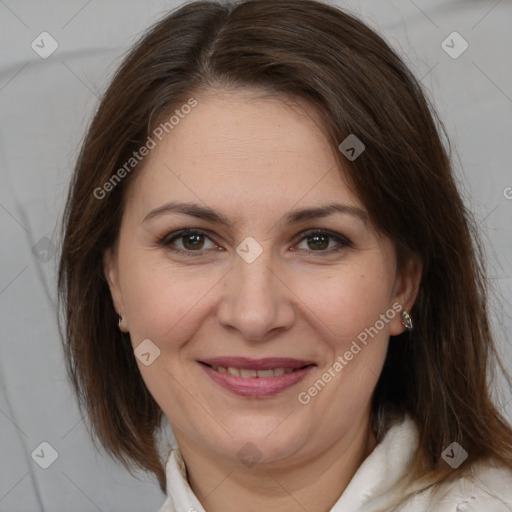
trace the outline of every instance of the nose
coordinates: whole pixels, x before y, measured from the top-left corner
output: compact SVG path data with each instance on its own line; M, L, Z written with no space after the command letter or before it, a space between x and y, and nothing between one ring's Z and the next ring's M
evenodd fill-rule
M254 262L248 263L239 257L235 256L234 268L225 277L222 299L217 311L217 319L222 326L231 330L235 330L245 339L251 341L267 341L279 333L286 331L293 325L295 318L295 311L292 292L286 283L286 277L284 272L279 272L279 266L274 264L269 253L265 250Z

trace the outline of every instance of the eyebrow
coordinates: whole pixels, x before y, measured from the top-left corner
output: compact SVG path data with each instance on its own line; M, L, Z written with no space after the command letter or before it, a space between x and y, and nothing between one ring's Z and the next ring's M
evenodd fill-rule
M285 223L294 224L306 220L321 218L328 216L334 213L339 213L352 216L358 219L368 226L369 224L369 218L367 213L362 209L358 207L349 205L334 203L332 203L324 206L300 209L289 212L283 219Z
M287 213L280 221L280 223L295 224L305 220L311 220L326 217L335 213L350 215L358 219L368 226L369 222L368 214L361 208L354 206L336 203L332 203L323 206L298 209ZM179 213L228 226L230 225L229 219L219 212L207 206L195 203L169 202L151 211L144 217L143 222L162 215L172 213Z

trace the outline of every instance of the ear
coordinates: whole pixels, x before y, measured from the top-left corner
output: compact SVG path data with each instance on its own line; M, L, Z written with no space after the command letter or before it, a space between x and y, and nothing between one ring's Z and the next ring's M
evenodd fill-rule
M407 260L403 266L402 270L397 276L395 283L391 305L397 303L401 306L400 312L404 308L408 313L412 308L418 293L422 275L423 267L421 259L418 254L412 254ZM390 323L390 335L397 335L403 333L405 329L401 322L401 315L399 312Z
M120 324L120 329L125 332L127 332L124 326L126 326L127 320L123 303L119 280L117 252L115 249L107 249L104 254L103 259L103 268L105 277L109 286L110 291L115 311L122 317L122 321Z

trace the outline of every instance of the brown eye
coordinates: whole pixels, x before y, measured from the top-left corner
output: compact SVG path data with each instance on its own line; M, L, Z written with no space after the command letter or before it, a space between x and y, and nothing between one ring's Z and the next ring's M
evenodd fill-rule
M329 244L329 237L325 235L314 235L308 237L307 240L308 247L313 250L323 250L328 248Z
M189 234L182 236L182 243L184 248L188 250L200 250L203 248L205 241L205 237L200 234Z
M352 247L352 242L347 238L340 234L328 231L320 230L313 230L303 233L296 249L312 252L316 252L320 254L329 254L339 252L345 248Z
M204 251L216 249L220 249L213 241L208 234L200 231L190 230L181 230L181 231L170 233L158 241L159 245L176 252L181 253L197 253L199 256Z

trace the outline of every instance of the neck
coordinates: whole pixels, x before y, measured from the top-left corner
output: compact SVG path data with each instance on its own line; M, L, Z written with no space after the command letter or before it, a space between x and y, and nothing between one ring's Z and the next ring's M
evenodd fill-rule
M364 425L356 425L342 438L322 452L293 465L267 466L259 464L251 468L245 468L238 462L223 460L192 445L176 433L181 453L186 464L188 481L193 491L201 502L206 512L239 512L241 503L246 511L275 510L282 512L297 512L307 510L328 512L340 497L360 465L377 444L367 418Z

